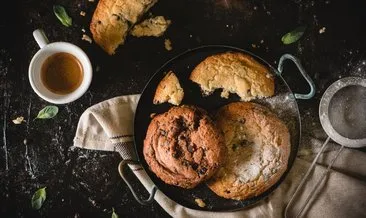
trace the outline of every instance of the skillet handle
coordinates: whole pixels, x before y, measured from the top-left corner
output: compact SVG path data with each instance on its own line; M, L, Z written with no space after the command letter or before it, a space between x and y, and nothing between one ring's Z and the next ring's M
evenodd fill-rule
M278 68L279 75L282 75L284 62L287 60L290 60L295 63L295 64L302 75L309 85L310 87L310 92L306 94L302 94L296 93L294 95L295 99L311 99L315 94L315 85L313 81L310 77L306 72L300 62L297 58L289 54L285 54L283 55L282 55L279 61Z
M130 183L126 176L124 171L125 165L130 164L139 164L139 162L132 160L122 160L119 165L118 168L119 173L122 178L129 188L137 202L138 202L142 205L147 205L151 204L154 200L154 197L157 190L157 187L155 186L152 187L151 193L148 199L144 200L140 199L137 195Z

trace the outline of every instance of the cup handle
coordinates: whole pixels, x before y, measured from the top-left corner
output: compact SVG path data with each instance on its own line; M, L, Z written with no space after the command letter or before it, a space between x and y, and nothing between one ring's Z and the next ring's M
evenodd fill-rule
M42 29L37 29L33 31L33 36L40 48L42 48L48 44L49 44L49 41L47 37Z

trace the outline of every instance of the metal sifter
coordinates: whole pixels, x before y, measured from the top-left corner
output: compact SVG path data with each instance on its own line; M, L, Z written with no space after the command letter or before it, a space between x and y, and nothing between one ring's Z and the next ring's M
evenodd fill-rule
M319 157L326 147L330 139L342 145L327 167L327 169L321 176L307 197L304 204L300 208L300 209L295 217L300 217L306 206L314 193L330 170L332 166L344 147L357 148L366 146L366 80L359 77L347 77L337 81L330 85L321 98L319 109L319 117L323 128L328 136L312 163L296 190L285 209L285 217L289 217L287 215L289 209L292 205L297 195L303 186L305 184Z

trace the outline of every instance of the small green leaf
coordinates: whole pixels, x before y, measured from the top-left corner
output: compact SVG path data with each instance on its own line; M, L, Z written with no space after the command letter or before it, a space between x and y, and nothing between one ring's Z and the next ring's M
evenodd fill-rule
M43 204L46 199L46 187L45 187L38 189L33 195L31 201L32 207L33 209L37 210L41 208Z
M301 38L305 31L306 27L307 26L301 26L299 27L298 27L292 31L284 35L281 40L282 40L283 44L290 44L295 42Z
M64 26L69 27L72 25L72 18L70 17L69 16L65 10L66 9L62 6L58 5L54 5L53 8L54 13L59 20Z
M39 112L36 118L34 119L48 119L52 118L56 116L58 112L58 107L56 106L46 106L46 107L39 111Z
M116 214L114 209L112 206L112 213L111 218L119 218L118 214Z

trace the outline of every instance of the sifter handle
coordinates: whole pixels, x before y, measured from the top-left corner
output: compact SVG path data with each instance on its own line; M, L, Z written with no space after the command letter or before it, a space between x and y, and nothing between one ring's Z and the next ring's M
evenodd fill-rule
M330 137L329 136L323 144L320 150L314 159L311 165L295 191L285 209L285 218L289 217L288 214L289 208L293 205L294 201L294 200L299 193L302 188L307 181L308 178L310 174L314 168L320 156L323 152L330 139ZM299 211L296 216L296 218L300 217L303 211L306 207L311 198L315 192L319 187L319 186L325 177L329 172L336 159L337 159L344 147L345 146L341 146L341 147L336 154L329 165L327 167L326 172L323 173L321 177L314 186L312 190L309 193L304 203L301 207Z
M341 146L341 148L339 149L329 165L328 166L326 170L327 171L323 173L321 177L314 186L312 190L309 193L309 194L306 199L304 204L299 211L296 216L296 218L300 217L302 213L306 207L311 198L316 192L320 186L321 183L326 176L330 171L330 170L333 165L335 161L338 157L342 151L344 147L345 146Z

